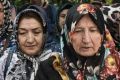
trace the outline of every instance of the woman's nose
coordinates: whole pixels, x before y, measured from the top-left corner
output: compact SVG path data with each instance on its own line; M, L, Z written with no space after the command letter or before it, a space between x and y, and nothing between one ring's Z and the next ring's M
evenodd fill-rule
M27 42L31 43L34 42L34 36L30 31L27 36Z
M83 36L83 42L85 43L89 43L91 40L90 33L87 31L86 31Z

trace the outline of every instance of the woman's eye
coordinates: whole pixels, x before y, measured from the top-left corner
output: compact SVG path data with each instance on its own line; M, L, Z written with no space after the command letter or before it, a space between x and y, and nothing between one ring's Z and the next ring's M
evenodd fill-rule
M98 32L98 30L96 29L91 29L90 32Z
M19 35L25 35L27 33L25 32L18 32Z
M66 16L67 15L64 14L60 15L60 17L65 18Z
M40 30L38 31L34 31L34 34L39 34L43 32L44 31Z
M42 33L40 32L33 32L36 34Z
M60 17L65 18L64 14L63 16Z

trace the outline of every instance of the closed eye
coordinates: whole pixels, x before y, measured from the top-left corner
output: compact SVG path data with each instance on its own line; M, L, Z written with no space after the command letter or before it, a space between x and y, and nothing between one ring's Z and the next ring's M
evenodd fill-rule
M76 33L84 32L83 31L82 29L78 29L78 30L73 31Z
M24 35L28 32L18 32L19 35Z
M90 32L98 32L98 29L96 28L92 29L90 29Z
M44 32L41 30L33 30L33 33L36 35Z
M43 32L41 31L37 32L34 32L34 34L38 34Z
M90 30L91 32L95 32L99 30Z

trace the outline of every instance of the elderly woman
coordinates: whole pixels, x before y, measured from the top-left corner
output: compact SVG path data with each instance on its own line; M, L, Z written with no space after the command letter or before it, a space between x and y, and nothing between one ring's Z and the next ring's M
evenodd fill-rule
M112 80L116 79L120 79L120 58L118 53L115 49L113 44L113 46L107 46L109 45L105 43L107 43L112 40L112 39L108 30L105 26L104 19L102 13L100 9L96 8L89 4L80 4L82 5L77 5L71 8L68 12L66 19L66 23L64 27L63 36L64 47L63 48L63 55L60 61L60 57L56 56L51 57L51 59L49 59L43 62L39 67L38 73L36 77L36 80L39 80L40 78L40 74L39 74L43 69L43 73L52 71L50 72L53 72L54 70L53 76L57 76L60 75L57 80L100 80L104 79L106 80L110 79ZM45 76L45 77L49 79L46 80L54 80L56 79L51 79L52 74L53 73L49 74L46 73ZM44 69L44 66L47 66L47 69Z
M70 10L66 19L66 27L65 34L68 34L65 36L65 40L67 43L64 47L63 49L64 53L66 56L67 62L68 60L67 67L68 67L67 72L71 74L74 80L74 78L78 80L81 78L82 79L102 79L101 73L105 66L104 65L104 61L108 55L110 55L110 52L109 54L106 52L106 48L104 45L106 37L105 32L105 26L104 19L102 13L99 9L93 7L92 5L88 4L84 4L73 7L71 10ZM117 68L119 68L119 64L115 63L117 64L113 63L115 64L111 66L117 66ZM119 72L119 70L118 69L118 74L116 75L118 78ZM114 72L111 74L109 74L110 76L114 74ZM110 78L108 75L106 79ZM118 62L120 60L119 58ZM113 54L112 52L111 55Z

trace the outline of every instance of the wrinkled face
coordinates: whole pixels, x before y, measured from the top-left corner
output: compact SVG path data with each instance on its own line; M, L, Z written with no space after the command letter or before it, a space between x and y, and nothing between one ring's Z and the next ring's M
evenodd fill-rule
M41 49L43 45L43 41L44 43L43 39L44 37L42 28L42 24L35 19L33 18L31 18L27 19L29 18L24 18L24 20L23 18L19 24L18 35L19 46L21 50L24 54L26 54L30 56L38 55L39 54Z
M83 16L77 24L76 23L75 30L73 32L69 32L69 35L70 41L73 47L77 54L81 55L82 56L91 56L95 55L98 51L101 45L102 37L98 29L96 24L92 21L88 15L84 15L86 16Z
M0 27L3 27L1 25L3 24L4 20L4 15L3 6L0 2Z
M65 20L67 15L68 9L65 9L60 13L59 18L59 25L61 29L62 29L65 23Z

